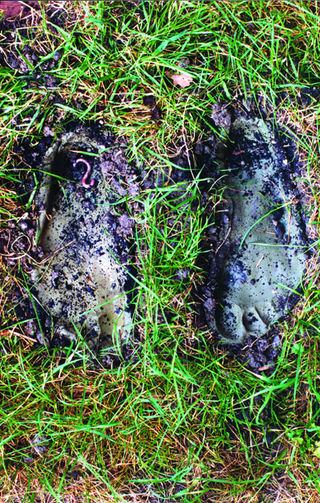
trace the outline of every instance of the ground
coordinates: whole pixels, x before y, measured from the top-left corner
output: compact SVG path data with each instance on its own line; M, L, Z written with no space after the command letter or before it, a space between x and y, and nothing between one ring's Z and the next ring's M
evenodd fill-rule
M317 390L319 325L318 248L319 197L318 138L319 96L319 13L317 4L301 2L145 2L141 1L71 2L32 2L22 10L7 12L0 25L1 99L0 139L1 143L1 354L1 501L131 501L249 502L319 501L319 395ZM240 108L263 116L282 138L287 158L293 160L312 253L305 274L302 299L281 323L259 339L249 338L244 346L222 344L208 328L204 307L210 254L216 245L215 230L224 201L224 188L212 171L212 163L224 159L229 114ZM109 134L125 154L122 161L123 177L111 176L112 189L116 195L112 218L122 230L116 237L126 250L136 286L132 292L135 307L133 339L116 354L93 358L83 343L68 345L60 337L51 338L54 329L34 307L35 297L30 280L33 271L44 258L42 247L32 246L37 220L37 195L44 176L41 162L51 145L62 135L79 127L89 128L94 135ZM106 172L118 172L117 160L110 155L103 159ZM42 325L48 340L41 340ZM75 156L88 156L87 148Z

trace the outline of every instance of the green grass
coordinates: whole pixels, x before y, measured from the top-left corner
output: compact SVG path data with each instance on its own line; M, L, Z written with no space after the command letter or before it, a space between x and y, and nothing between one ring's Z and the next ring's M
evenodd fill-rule
M209 333L196 328L190 291L202 278L197 259L207 223L195 209L200 197L201 174L186 186L184 199L174 194L171 186L145 191L138 199L144 210L136 218L139 282L136 321L142 344L137 357L110 371L91 368L81 346L65 355L58 349L49 355L44 347L33 349L21 324L1 333L0 392L1 400L0 476L2 501L42 501L51 495L53 501L76 501L133 501L139 493L141 501L150 501L153 493L163 500L240 502L277 501L317 501L319 494L320 395L318 390L319 360L319 273L317 261L310 265L303 300L279 330L284 344L274 374L255 373L229 356L226 350L212 347ZM300 89L319 80L320 64L319 26L320 14L317 2L271 1L203 2L194 0L175 2L67 2L57 14L57 4L42 4L41 12L29 18L27 30L17 27L10 42L30 69L23 73L5 65L0 68L1 220L3 227L19 201L12 188L12 181L25 178L25 172L12 170L19 165L19 157L12 152L16 142L27 138L35 145L51 120L57 136L65 123L75 119L97 121L128 139L128 154L148 171L166 168L180 149L192 148L199 139L206 139L202 124L210 118L212 104L220 99L230 102L239 95L265 106L271 116L296 137L306 168L303 184L311 199L309 210L317 238L320 196L318 146L319 105L315 99L306 107L299 104ZM11 269L3 266L0 291L2 320L9 319ZM188 57L188 71L194 80L185 90L173 85L170 75L181 70L179 63ZM150 111L143 104L144 94L154 95L162 113L160 121L150 121ZM37 455L32 444L36 436L44 439L45 450ZM189 279L182 281L176 278L178 269L189 269ZM26 48L30 46L38 53L38 61L29 60ZM11 49L0 41L6 61ZM49 65L58 50L61 56L53 68ZM222 196L216 193L214 203ZM65 22L57 27L57 19Z

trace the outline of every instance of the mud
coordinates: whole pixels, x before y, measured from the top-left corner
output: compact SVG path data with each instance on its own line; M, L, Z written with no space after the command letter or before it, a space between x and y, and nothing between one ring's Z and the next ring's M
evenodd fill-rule
M44 252L45 256L41 263L33 272L32 276L36 296L41 306L52 318L52 326L55 332L74 341L82 334L90 348L96 351L127 342L132 330L132 322L126 290L129 283L128 266L129 242L125 240L132 232L133 221L125 214L121 215L116 226L116 239L111 231L115 226L113 219L114 213L112 207L115 198L110 188L110 176L120 172L123 153L121 149L116 149L106 137L101 143L90 136L90 132L83 127L79 127L73 132L62 135L47 152L41 168L46 173L36 198L36 206L39 213L36 238L33 246L40 246ZM97 158L91 155L99 151L112 148L119 160L117 165L104 155ZM127 189L119 185L119 192L125 193ZM91 156L80 155L76 152L85 152ZM92 165L92 172L87 174Z
M304 224L301 214L300 195L294 182L292 169L281 145L273 131L272 124L252 115L243 114L236 117L230 128L225 159L218 166L217 175L227 187L223 194L224 203L220 210L220 215L215 255L210 267L209 282L215 285L207 290L207 299L204 305L208 324L213 332L219 335L220 339L232 344L242 343L250 335L263 336L276 321L283 320L299 299L297 288L302 278L308 256L306 252L307 244Z
M24 213L18 205L14 211L14 216L0 235L0 251L12 271L19 279L16 290L8 299L8 314L11 305L29 337L50 348L59 345L66 346L83 338L95 355L108 366L123 356L129 358L133 353L131 318L135 285L134 270L130 264L130 254L135 252L132 243L134 221L132 215L135 210L134 197L140 193L135 165L128 162L126 154L127 144L121 137L116 139L106 130L100 127L73 123L54 142L51 137L42 139L34 148L25 141L15 147L19 159L23 159L13 170L22 181L14 186L24 204L31 203L29 211ZM92 170L87 180L83 180L87 167L82 160L90 163ZM34 174L24 175L24 162L34 170ZM130 196L131 204L123 203Z

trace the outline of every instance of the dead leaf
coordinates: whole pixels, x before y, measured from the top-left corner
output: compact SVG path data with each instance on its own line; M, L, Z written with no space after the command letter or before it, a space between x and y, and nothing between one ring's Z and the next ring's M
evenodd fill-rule
M183 88L185 88L189 86L193 80L193 77L190 75L184 72L183 72L179 74L173 74L171 77L173 81L174 85L178 85Z
M39 2L37 1L21 2L23 1L10 1L0 0L0 11L4 11L4 17L13 16L18 16L20 13L24 8L28 8L28 4L31 7L39 8Z

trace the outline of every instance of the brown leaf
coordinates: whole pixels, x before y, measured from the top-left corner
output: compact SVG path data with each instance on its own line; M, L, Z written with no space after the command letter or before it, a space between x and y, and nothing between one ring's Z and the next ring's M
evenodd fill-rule
M4 11L4 17L12 16L16 16L20 14L21 11L25 8L27 8L26 3L27 3L32 7L39 7L39 2L37 1L22 2L20 1L10 1L0 0L0 10Z
M183 88L185 88L189 86L193 80L193 77L190 75L184 72L183 72L179 74L173 74L171 77L173 81L174 85L178 85Z

